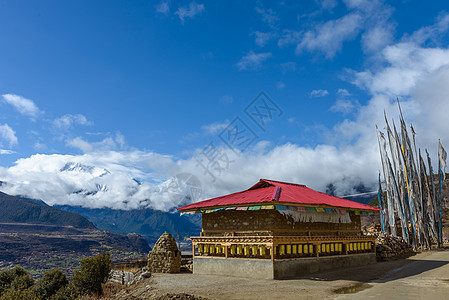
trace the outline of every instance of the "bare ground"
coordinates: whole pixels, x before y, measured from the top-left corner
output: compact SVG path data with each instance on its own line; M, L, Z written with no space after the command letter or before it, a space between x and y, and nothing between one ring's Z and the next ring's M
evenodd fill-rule
M437 251L426 251L406 258L385 262L380 262L373 265L312 274L307 276L286 280L260 280L245 278L208 275L180 274L155 274L150 278L142 280L136 284L121 291L112 298L117 300L158 299L315 299L334 299L340 294L357 292L371 287L371 283L412 262L422 259Z

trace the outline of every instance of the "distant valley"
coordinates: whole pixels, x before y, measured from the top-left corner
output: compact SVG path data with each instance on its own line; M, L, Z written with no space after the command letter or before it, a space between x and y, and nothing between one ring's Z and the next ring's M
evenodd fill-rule
M185 237L199 234L201 230L201 216L198 214L181 216L177 213L164 212L151 209L117 210L108 208L98 209L93 209L76 206L66 206L53 206L64 211L76 213L86 218L94 224L97 228L101 228L113 232L122 234L131 233L136 233L142 236L151 244L155 243L162 233L168 232L177 237L178 233L181 240Z
M78 214L57 209L36 201L8 195L0 191L0 251L0 268L19 264L38 276L46 270L57 267L69 274L78 267L81 259L87 256L91 256L104 251L109 251L115 261L119 261L146 256L150 249L147 241L138 234L119 234L104 230L100 230L91 222Z

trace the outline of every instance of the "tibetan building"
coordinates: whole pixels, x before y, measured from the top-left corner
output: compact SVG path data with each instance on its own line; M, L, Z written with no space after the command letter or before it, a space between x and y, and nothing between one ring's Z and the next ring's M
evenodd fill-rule
M270 279L286 278L334 268L363 265L375 262L375 237L362 235L360 216L378 213L377 208L315 191L303 185L261 179L258 183L244 191L203 201L178 208L183 213L202 213L202 231L200 237L191 237L194 257L194 274L215 274Z

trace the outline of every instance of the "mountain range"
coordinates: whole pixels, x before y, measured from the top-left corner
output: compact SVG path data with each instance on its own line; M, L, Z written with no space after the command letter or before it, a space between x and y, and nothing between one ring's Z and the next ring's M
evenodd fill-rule
M175 236L179 235L180 239L193 235L198 236L201 230L201 216L197 215L185 215L181 216L177 213L164 212L151 209L117 210L108 208L96 209L86 208L78 206L70 206L66 205L54 207L68 212L72 212L83 216L89 220L97 227L117 233L124 234L132 232L141 235L152 245L160 236L163 232L168 232Z
M80 260L84 257L94 255L103 251L110 251L114 261L120 261L145 257L150 249L148 242L138 234L119 234L99 229L91 222L78 214L61 210L47 205L43 201L29 199L13 196L0 192L0 268L9 267L19 264L31 271L36 272L38 276L47 269L57 267L70 273L79 266Z

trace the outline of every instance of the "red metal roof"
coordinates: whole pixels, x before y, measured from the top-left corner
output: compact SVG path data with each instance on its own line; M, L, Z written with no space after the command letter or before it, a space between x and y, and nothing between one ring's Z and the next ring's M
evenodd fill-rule
M206 200L181 207L177 210L186 211L216 207L221 207L251 204L260 204L262 203L269 204L274 202L278 204L284 204L320 206L327 206L341 208L357 209L362 210L379 211L379 209L353 201L333 196L313 190L303 185L282 182L271 180L261 179L258 183L251 187L247 190Z

